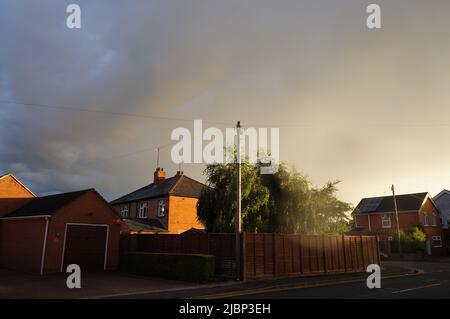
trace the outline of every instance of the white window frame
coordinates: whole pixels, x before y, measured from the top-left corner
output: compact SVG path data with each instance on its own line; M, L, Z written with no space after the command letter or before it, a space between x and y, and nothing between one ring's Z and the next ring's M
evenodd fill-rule
M158 201L158 217L164 217L166 214L166 201L163 199Z
M144 202L139 204L138 218L142 218L143 219L148 218L148 202Z
M120 210L120 214L122 218L128 218L129 216L129 207L128 205L124 205L122 206L121 206Z
M441 236L432 236L432 247L442 247L442 240ZM439 245L435 245L434 242L435 241L439 241Z
M437 227L435 226L437 226L437 222L436 215L437 214L433 213L431 215L431 226Z
M426 212L422 212L421 215L421 221L423 225L424 226L428 226L428 216ZM425 223L424 220L424 216L425 218Z
M382 228L392 228L392 225L391 218L388 214L387 216L381 216L381 220ZM388 225L385 224L385 222L387 222L388 220Z

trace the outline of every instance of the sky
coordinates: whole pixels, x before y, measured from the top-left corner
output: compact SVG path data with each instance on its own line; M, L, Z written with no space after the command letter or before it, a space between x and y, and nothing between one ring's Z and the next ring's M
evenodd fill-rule
M156 161L155 147L169 144L171 131L179 127L193 128L193 119L202 119L205 127L231 128L238 119L246 127L280 127L280 157L283 162L307 175L315 186L321 186L329 180L340 180L339 197L354 204L362 197L389 195L391 184L395 184L397 193L428 191L433 195L450 186L448 135L450 131L450 18L450 2L446 0L399 0L393 1L365 0L226 0L134 0L125 2L118 0L77 0L65 1L1 0L0 5L0 173L11 172L37 193L42 195L94 187L107 199L111 200L152 182ZM373 30L366 28L366 8L372 2L381 6L382 29ZM66 8L71 2L81 6L82 29L68 29ZM170 145L161 149L161 164L171 176L179 168L170 159ZM184 164L185 175L204 181L202 164Z

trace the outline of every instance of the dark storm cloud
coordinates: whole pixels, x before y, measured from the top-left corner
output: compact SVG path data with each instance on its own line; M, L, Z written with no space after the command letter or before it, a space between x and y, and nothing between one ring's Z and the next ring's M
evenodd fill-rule
M82 30L70 30L65 27L67 1L7 1L0 2L0 100L133 114L138 116L122 116L0 103L0 171L10 171L26 182L39 194L94 186L108 198L127 192L150 181L155 164L155 155L152 148L169 142L171 129L180 126L192 127L190 122L153 120L148 115L227 122L259 123L268 125L305 123L312 125L302 128L281 127L281 159L304 171L318 184L330 179L343 179L342 194L345 199L355 201L362 195L354 189L377 195L394 179L407 185L404 190L437 191L446 184L437 168L450 151L441 151L440 156L411 156L411 149L418 155L427 142L432 148L441 150L439 140L447 131L447 127L411 127L403 124L440 122L448 116L449 52L449 4L445 1L435 1L432 7L421 1L377 1L383 7L383 29L373 32L365 28L365 2L360 0L274 1L265 0L243 1L146 1L73 1L82 7ZM171 172L177 168L170 160L167 147L162 153L162 163ZM201 166L190 166L184 168L192 177L201 178ZM423 179L412 181L411 170L422 172ZM395 125L386 128L377 124Z

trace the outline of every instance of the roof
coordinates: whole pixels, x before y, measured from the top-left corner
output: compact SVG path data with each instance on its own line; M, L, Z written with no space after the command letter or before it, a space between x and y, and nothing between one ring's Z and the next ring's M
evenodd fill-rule
M94 190L92 189L84 190L54 195L39 197L32 199L24 205L6 215L7 218L14 217L20 217L46 215L51 215L55 213L60 209L85 194Z
M190 228L190 229L183 232L180 234L205 234L207 233L206 229L200 228L195 228L194 227Z
M379 197L363 198L356 207L353 213L355 214L382 213L391 212L395 211L394 205L393 196L382 196L384 197ZM417 211L419 210L428 194L426 191L421 193L396 195L397 207L398 211Z
M435 196L434 195L433 200L435 200L442 196L443 195L449 195L450 193L450 191L445 189L443 190Z
M36 197L36 195L25 185L17 178L11 173L8 173L1 175L0 178L1 179L9 176L10 177L13 179L27 191L34 197Z
M123 221L130 232L143 232L147 231L156 232L167 232L167 230L161 222L157 219L152 219L126 218L128 219L123 219Z
M202 183L183 175L177 175L166 179L160 183L157 184L153 183L143 187L117 199L112 201L110 204L114 205L118 204L127 203L140 200L160 197L169 195L195 198L199 198L204 187L207 187Z

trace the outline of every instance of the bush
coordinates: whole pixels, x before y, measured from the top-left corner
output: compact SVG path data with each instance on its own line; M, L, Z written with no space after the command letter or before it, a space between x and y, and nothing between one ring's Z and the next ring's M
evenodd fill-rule
M400 233L400 239L402 250L402 252L407 253L411 253L424 252L426 247L426 235L419 227L415 227L412 231L406 233L402 231ZM392 252L397 253L398 251L398 241L396 237L391 244Z
M191 254L150 253L146 252L130 252L125 254L121 266L122 270L133 274L158 277L177 280L200 282L205 282L209 280L214 273L215 263L215 257L211 255Z

